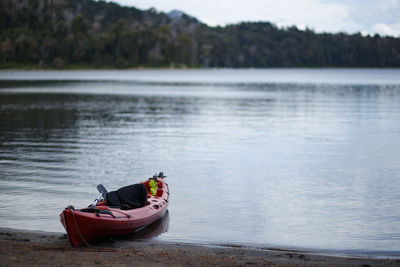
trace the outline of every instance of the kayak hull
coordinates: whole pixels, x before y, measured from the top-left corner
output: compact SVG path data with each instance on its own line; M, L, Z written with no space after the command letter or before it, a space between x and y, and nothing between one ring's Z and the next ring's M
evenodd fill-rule
M158 187L157 194L154 196L149 193L147 197L147 202L145 207L128 210L123 210L107 206L104 200L97 205L98 213L88 208L80 210L76 210L72 207L68 207L61 212L60 216L60 220L66 230L70 243L75 247L86 245L90 245L93 241L112 236L127 235L132 233L136 230L146 226L161 218L167 210L169 197L169 190L167 185L162 178L158 178ZM144 183L148 189L148 183L146 180Z

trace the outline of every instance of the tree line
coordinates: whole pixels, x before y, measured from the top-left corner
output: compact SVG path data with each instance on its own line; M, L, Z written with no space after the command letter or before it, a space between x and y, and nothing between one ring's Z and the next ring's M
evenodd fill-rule
M173 16L152 9L140 10L133 7L123 7L111 2L87 0L1 0L0 5L0 67L67 68L81 67L96 68L165 67L227 67L231 68L296 67L400 67L400 38L340 33L316 33L310 29L300 30L294 26L282 29L268 22L246 22L219 27L210 27L187 15Z

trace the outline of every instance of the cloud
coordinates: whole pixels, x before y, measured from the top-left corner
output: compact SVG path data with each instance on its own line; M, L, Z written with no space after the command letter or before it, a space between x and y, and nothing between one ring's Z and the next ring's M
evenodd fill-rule
M348 7L344 4L319 0L282 0L278 1L274 0L250 0L246 1L240 0L231 0L227 1L221 0L217 1L213 0L202 0L200 5L198 0L187 0L183 1L173 0L169 1L149 0L116 0L120 3L126 5L133 5L142 8L146 8L154 7L158 10L167 12L173 9L178 9L196 17L202 21L212 26L223 25L245 21L269 21L281 25L292 26L290 25L307 26L320 31L339 31L343 29L349 21L349 12Z
M358 30L372 35L376 33L382 35L396 36L400 36L400 31L399 27L400 19L400 0L358 0L351 2L350 10L350 14L353 18L354 22L358 24L354 30L354 31Z
M395 9L397 9L399 11L398 9L400 5L400 1L396 0L381 0L383 1L379 1L378 3L380 7L381 11L386 12L384 11L389 11Z
M228 3L220 2L214 4L212 10L208 9L198 10L199 18L204 21L209 22L214 25L218 24L223 25L229 23L236 23L240 21L269 21L284 26L298 25L302 28L308 27L313 28L318 31L341 31L349 22L349 14L348 9L344 4L328 3L322 3L318 0L299 0L295 1L289 0L254 0L245 2L241 0L233 0Z
M276 24L279 26L290 26L295 25L302 30L307 27L319 32L345 32L349 33L362 32L366 32L371 34L378 33L384 35L390 35L399 36L398 24L400 15L400 0L304 0L249 0L245 1L241 0L202 0L199 5L199 0L171 0L167 1L153 0L113 0L123 5L133 6L143 9L154 7L159 11L168 12L173 9L179 9L197 18L201 21L210 25L210 26L223 25L245 21L268 21Z
M377 23L372 26L369 32L374 33L385 36L395 36L400 37L400 23L394 24L388 25L390 24L381 23Z

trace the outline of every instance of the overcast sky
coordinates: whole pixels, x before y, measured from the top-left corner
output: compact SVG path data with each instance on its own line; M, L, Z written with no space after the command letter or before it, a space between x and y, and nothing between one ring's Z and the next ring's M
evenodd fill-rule
M364 34L376 34L400 37L400 0L280 0L112 0L124 6L133 6L140 9L148 9L152 7L159 11L168 12L174 9L180 10L190 15L211 26L222 25L244 21L268 21L280 26L288 26L295 25L301 29L309 28L313 29L317 32L344 32L351 33L360 32Z

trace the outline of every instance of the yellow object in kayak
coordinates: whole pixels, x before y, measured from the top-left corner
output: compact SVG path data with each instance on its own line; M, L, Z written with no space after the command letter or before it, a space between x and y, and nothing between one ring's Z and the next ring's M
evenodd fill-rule
M150 190L151 194L155 196L157 193L158 186L157 185L157 181L155 179L151 179L149 182Z

